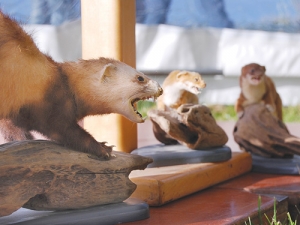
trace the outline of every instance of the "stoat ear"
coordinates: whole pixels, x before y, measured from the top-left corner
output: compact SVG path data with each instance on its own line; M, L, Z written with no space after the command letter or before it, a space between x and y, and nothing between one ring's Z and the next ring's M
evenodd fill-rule
M187 71L182 71L177 74L177 78L179 78L184 75L188 73Z
M103 67L99 73L100 80L105 79L105 78L110 76L111 75L111 71L117 68L116 67L114 64L110 63L109 63L107 64Z

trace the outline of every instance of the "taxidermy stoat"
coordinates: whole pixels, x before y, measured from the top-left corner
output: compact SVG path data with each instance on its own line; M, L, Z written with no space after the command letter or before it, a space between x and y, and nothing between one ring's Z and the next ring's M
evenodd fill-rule
M78 151L89 153L106 159L111 156L112 147L107 146L103 143L98 142L87 132L76 123L87 115L118 113L123 115L133 122L143 122L142 116L137 112L136 105L139 100L156 97L162 94L162 90L159 84L131 67L117 60L105 58L58 63L48 56L39 51L32 38L19 26L17 22L0 12L0 114L2 130L7 141L31 139L30 131L35 130L43 134L52 140Z
M261 103L265 104L269 111L277 118L282 121L282 102L280 97L276 90L275 86L273 82L270 77L265 74L266 70L265 67L255 63L251 63L242 67L241 72L240 78L239 83L240 81L241 92L239 97L236 103L235 108L239 118L243 115L244 108L248 105L256 103Z
M169 108L177 109L179 107L183 104L199 104L198 95L202 89L206 87L206 83L203 80L200 74L196 72L184 71L175 70L168 75L164 81L162 86L164 91L163 95L160 96L157 101L157 108L161 110L165 110Z

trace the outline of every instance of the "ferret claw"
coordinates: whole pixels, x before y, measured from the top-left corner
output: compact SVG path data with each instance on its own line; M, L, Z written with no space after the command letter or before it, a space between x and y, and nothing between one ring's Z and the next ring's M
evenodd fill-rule
M104 159L109 159L111 155L108 153L106 153L104 157Z
M270 112L274 112L275 111L273 107L271 106L273 105L267 104L266 103L266 107Z
M243 117L244 113L244 111L241 111L237 113L237 115L239 119Z

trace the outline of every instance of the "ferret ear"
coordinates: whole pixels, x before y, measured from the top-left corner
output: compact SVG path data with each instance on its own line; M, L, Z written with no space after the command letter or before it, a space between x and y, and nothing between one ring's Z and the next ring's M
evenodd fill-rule
M266 70L265 66L262 66L262 67L264 71L265 73L266 71Z
M185 71L182 71L177 74L177 78L179 78L183 75L187 74L189 72Z
M105 79L105 78L110 76L111 74L111 70L116 69L116 66L114 64L110 63L107 64L103 67L99 73L99 74L100 79Z

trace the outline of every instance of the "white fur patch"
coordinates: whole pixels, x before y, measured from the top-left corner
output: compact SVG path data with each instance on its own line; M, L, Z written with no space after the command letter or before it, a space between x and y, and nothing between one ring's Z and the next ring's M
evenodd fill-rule
M194 93L195 93L195 88L194 90L192 87L192 82L186 82L185 84L181 82L177 82L164 88L163 101L166 106L170 106L176 104L182 95L183 90L184 91L188 91ZM197 95L198 93L198 92L196 93Z

